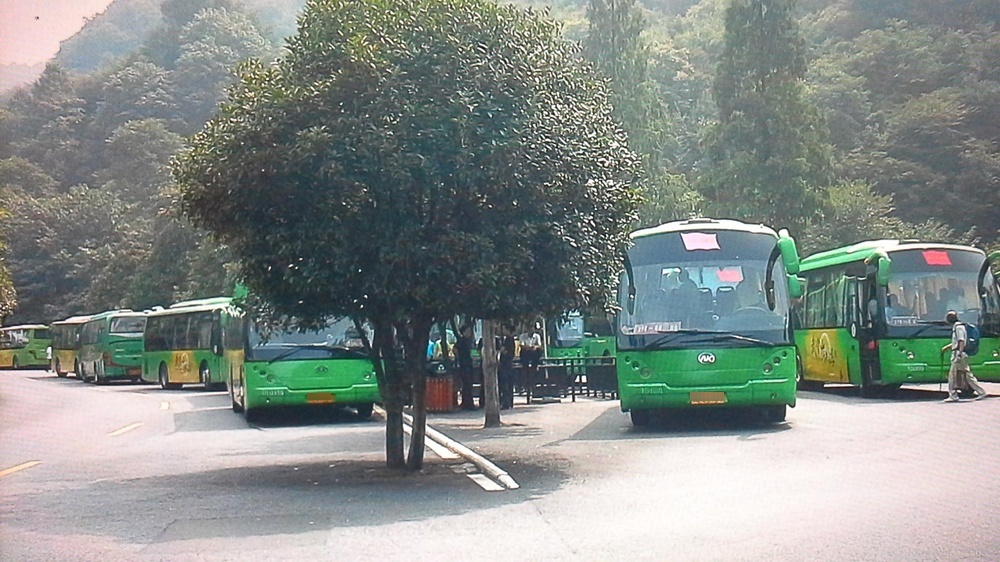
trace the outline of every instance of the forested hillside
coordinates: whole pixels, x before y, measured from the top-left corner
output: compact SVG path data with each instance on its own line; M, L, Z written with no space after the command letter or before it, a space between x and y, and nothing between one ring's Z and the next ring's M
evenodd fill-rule
M552 17L564 20L564 32L611 82L617 116L644 162L642 224L706 213L792 226L807 252L864 238L897 236L996 245L1000 231L1000 14L995 0L769 0L765 22L789 6L791 23L778 34L759 34L751 23L731 22L727 48L724 17L731 0L522 0L517 4L549 9ZM140 308L229 289L225 252L177 216L169 160L215 111L240 59L280 57L282 39L294 33L296 15L305 0L118 0L67 43L37 83L12 95L0 112L0 197L7 214L2 220L7 265L19 305L7 322L42 321L119 306ZM743 72L751 65L759 75L782 77L780 92L754 97ZM738 45L770 41L769 57L747 56ZM761 145L783 147L761 160ZM781 143L762 142L761 128Z

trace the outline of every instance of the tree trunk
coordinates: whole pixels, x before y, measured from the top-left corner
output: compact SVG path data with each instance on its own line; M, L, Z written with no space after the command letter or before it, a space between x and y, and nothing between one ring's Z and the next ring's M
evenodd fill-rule
M401 372L402 365L399 364L391 324L373 322L375 330L375 344L378 348L377 356L380 360L380 364L376 366L376 372L382 372L384 380L379 382L382 393L383 403L386 413L386 462L388 467L402 469L406 467L404 452L403 409L407 393L407 388L402 379Z
M498 365L496 344L497 324L494 320L483 320L483 343L481 352L483 373L483 382L485 394L485 428L501 426L497 367Z
M412 402L412 428L409 451L405 467L414 472L423 468L426 428L426 403L427 351L432 323L430 319L414 319L409 322L405 329L396 332L403 332L401 339L403 344L404 362L407 378L411 382Z

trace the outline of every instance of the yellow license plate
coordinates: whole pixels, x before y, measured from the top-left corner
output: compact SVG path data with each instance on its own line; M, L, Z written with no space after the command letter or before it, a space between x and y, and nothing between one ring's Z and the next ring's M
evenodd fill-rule
M306 395L306 402L309 404L331 404L335 402L335 398L334 394L330 393L310 393Z
M693 405L702 405L725 404L727 400L725 392L690 392L690 403Z

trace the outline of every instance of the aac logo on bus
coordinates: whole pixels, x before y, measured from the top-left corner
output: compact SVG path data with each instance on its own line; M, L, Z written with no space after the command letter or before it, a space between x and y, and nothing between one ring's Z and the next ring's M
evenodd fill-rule
M700 364L707 365L714 364L716 361L716 356L711 353L700 353L697 359Z

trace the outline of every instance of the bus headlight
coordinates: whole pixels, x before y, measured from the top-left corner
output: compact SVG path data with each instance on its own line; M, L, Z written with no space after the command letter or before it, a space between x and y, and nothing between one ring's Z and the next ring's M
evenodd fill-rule
M912 352L907 352L906 356L908 358L906 359L912 360L915 358L915 354L911 351Z
M763 366L763 372L766 374L771 374L773 371L773 366L769 363L765 363Z

